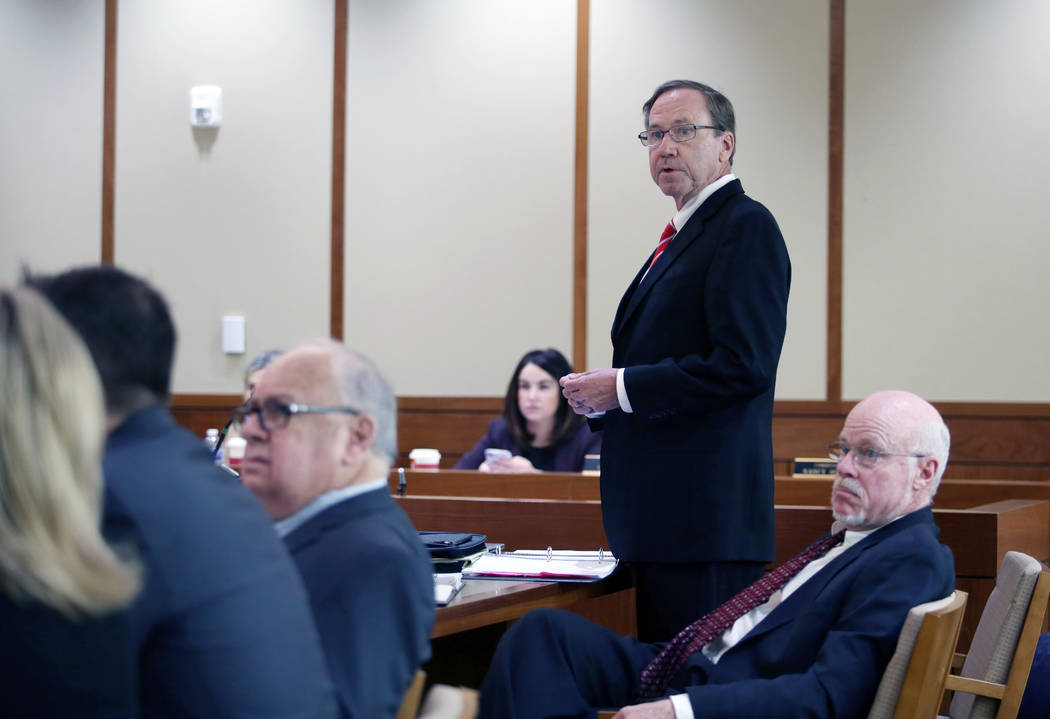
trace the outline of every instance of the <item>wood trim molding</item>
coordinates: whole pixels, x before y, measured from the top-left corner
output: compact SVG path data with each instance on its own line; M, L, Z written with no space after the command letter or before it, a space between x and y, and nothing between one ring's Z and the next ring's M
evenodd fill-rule
M952 432L952 451L946 477L1047 482L1050 478L1050 403L998 403L936 402ZM502 397L437 397L403 396L398 398L398 436L402 462L407 462L407 452L413 447L438 447L442 453L442 467L449 468L482 437L489 421L502 413ZM774 406L773 427L774 472L779 475L789 475L793 457L822 455L827 442L834 438L854 403L850 401L777 401ZM180 394L172 397L171 411L180 423L202 436L205 428L220 426L228 419L230 411L241 402L241 395Z
M589 0L577 0L576 102L575 109L574 207L573 228L573 353L572 357L573 365L577 371L587 370L587 321L588 219L587 215L588 193L588 167L589 65Z
M1050 419L1050 403L972 402L941 402L932 402L947 420L956 419L989 419L1012 420ZM488 396L398 396L397 401L399 410L440 413L452 411L462 412L500 413L503 406L503 398ZM827 401L823 400L777 400L774 404L774 417L843 418L858 400ZM241 394L198 394L180 393L171 395L170 405L174 410L190 407L206 408L230 408L242 402Z
M500 413L503 408L503 398L495 397L435 397L399 396L397 399L398 409L426 412L464 411L471 412Z
M243 402L243 396L236 394L173 394L170 400L170 406L174 411L190 409L217 409L226 410L234 408Z
M831 402L842 398L842 268L843 246L842 227L843 211L844 102L845 44L845 0L830 0L829 78L828 175L827 315L826 398Z
M348 0L335 0L334 7L333 90L332 137L331 231L330 253L330 337L342 341L344 333L345 200L345 171L346 114L348 7Z
M101 237L100 260L101 264L110 265L114 264L114 208L116 83L117 79L117 22L118 0L106 0L105 7L103 114L101 212Z

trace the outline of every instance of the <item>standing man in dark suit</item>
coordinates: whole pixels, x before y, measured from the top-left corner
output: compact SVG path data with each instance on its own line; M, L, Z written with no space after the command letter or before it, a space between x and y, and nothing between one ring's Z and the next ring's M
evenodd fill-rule
M431 560L409 519L391 498L387 482L391 459L396 456L396 404L392 390L369 360L333 341L300 346L274 360L262 375L249 402L236 412L247 444L242 477L275 522L305 583L331 677L335 684L343 717L362 719L393 719L416 670L430 655L429 637L434 623L434 593Z
M143 566L145 583L142 593L120 619L128 624L139 666L138 686L141 716L163 718L325 718L338 715L302 584L259 504L241 485L216 468L203 442L176 424L167 407L176 333L165 299L145 281L113 267L86 267L50 277L32 277L27 282L45 295L80 335L91 354L103 384L109 432L103 462L105 484L103 530L112 542L132 547Z
M562 377L563 392L576 412L587 415L604 431L601 486L604 525L614 553L633 567L637 596L638 637L647 641L665 640L686 623L702 615L759 577L774 555L773 477L771 427L775 378L785 332L791 265L776 221L764 206L746 196L731 170L735 147L735 118L730 100L706 85L690 81L671 81L659 86L642 108L646 128L638 137L648 149L651 176L662 191L675 199L677 213L621 300L612 326L613 366Z
M951 550L940 544L930 505L947 463L950 436L937 410L920 398L907 392L879 392L862 401L850 413L829 454L839 461L830 499L836 525L792 572L775 570L781 582L759 582L752 597L740 596L714 614L726 612L725 621L679 648L623 637L566 611L540 610L525 616L502 639L482 688L480 717L487 719L593 718L594 708L624 706L616 719L772 719L860 717L867 714L910 607L950 595L955 582ZM663 663L671 654L679 661Z

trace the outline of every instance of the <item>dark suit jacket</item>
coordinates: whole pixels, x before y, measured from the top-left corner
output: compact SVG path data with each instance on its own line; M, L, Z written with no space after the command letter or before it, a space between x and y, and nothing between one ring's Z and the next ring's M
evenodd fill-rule
M59 613L35 602L28 604L14 601L0 589L0 708L0 716L66 719L72 717L91 719L129 719L139 716L138 697L138 659L135 645L129 635L128 624L120 613L72 621Z
M584 423L569 440L555 448L554 471L565 472L579 472L583 469L585 454L600 454L601 449L602 435L592 430ZM509 450L514 455L522 455L522 449L514 440L506 421L502 417L490 421L486 435L466 454L455 464L456 469L477 469L484 460L484 449L489 448L500 448Z
M134 544L145 568L146 588L126 615L141 663L141 699L145 717L334 717L337 709L303 587L295 569L261 506L245 488L215 467L202 442L176 424L166 409L156 408L133 415L109 435L104 461L105 493L104 530L109 538ZM114 669L98 661L96 671L107 674ZM66 648L71 652L87 650L74 645Z
M697 719L704 717L865 717L910 607L950 595L955 585L952 551L936 541L939 534L930 509L924 508L883 527L845 551L792 594L714 665L697 653L689 665L690 676L678 679L677 688L686 687Z
M361 719L393 718L418 667L430 657L429 637L434 623L434 587L431 560L411 523L385 487L343 501L328 508L290 533L285 540L306 586L332 680L336 686L343 716Z
M768 209L744 195L740 182L734 180L708 197L679 232L643 282L646 262L622 298L612 327L613 367L625 367L624 382L634 413L612 410L603 416L602 497L605 528L614 553L625 561L773 561L773 476L771 430L775 378L785 332L791 266L781 232Z

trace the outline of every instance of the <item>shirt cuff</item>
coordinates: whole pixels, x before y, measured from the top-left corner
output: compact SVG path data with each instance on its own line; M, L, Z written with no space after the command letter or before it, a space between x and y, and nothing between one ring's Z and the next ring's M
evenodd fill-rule
M616 382L618 400L621 410L626 413L632 413L633 409L628 398L624 382L624 378L625 368L618 368Z
M681 693L670 696L671 701L675 716L675 719L694 719L694 716L688 694Z

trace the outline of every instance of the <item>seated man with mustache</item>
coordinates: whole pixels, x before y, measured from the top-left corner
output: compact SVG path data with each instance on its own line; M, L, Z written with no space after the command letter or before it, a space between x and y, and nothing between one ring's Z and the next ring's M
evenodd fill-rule
M507 719L551 717L594 717L596 708L624 706L617 719L858 717L866 715L910 607L950 595L955 582L951 550L940 544L930 505L947 461L950 436L937 410L920 398L907 392L892 391L873 394L853 408L829 454L839 461L831 499L835 523L832 532L682 632L669 644L648 644L616 634L566 611L535 610L516 624L502 639L482 688L480 716Z

